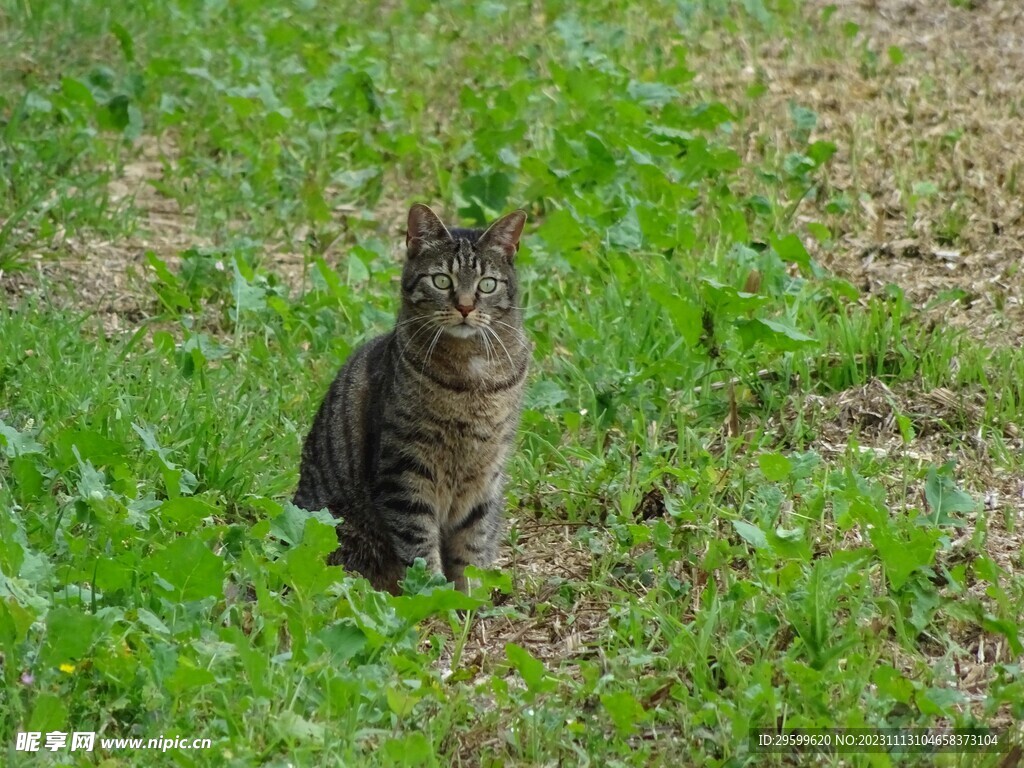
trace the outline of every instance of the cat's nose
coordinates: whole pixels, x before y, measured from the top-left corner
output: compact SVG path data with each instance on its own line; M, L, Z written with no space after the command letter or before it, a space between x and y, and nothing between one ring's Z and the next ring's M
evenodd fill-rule
M468 305L457 304L456 307L461 314L464 318L468 316L474 309L473 305Z

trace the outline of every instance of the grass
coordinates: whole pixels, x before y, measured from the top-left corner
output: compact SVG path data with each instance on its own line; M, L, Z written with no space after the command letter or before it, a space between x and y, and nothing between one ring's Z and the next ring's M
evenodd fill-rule
M0 752L9 765L504 765L1006 765L1003 754L758 754L747 741L751 727L994 727L1019 748L1024 715L1021 408L1019 224L1011 217L1019 167L986 145L966 116L974 110L1011 138L1018 101L981 98L938 115L937 104L992 75L983 50L972 72L873 30L874 19L807 2L592 4L373 4L140 2L116 9L68 1L0 4L0 261L6 304L0 308ZM301 441L328 381L351 350L392 323L404 213L412 201L427 201L470 225L523 205L532 217L518 262L536 358L510 485L508 546L474 595L459 595L411 572L404 597L385 596L323 564L335 541L330 519L291 508ZM102 737L211 738L210 750L18 752L15 733L94 731ZM984 9L949 6L959 29L983 23ZM973 196L979 167L989 186Z

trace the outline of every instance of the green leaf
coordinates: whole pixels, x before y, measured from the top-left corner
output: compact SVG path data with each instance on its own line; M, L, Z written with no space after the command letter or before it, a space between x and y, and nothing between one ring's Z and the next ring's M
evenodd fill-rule
M609 242L614 246L627 251L639 250L643 243L643 235L638 215L635 207L631 207L622 218L609 228L607 234Z
M291 549L274 565L284 579L294 590L314 594L320 593L342 576L340 567L327 565L327 556L338 547L336 527L333 523L328 524L312 518L306 521L303 529L301 543Z
M133 422L132 428L140 438L147 450L157 455L163 464L169 468L174 468L175 466L167 457L169 451L161 446L157 440L154 432L151 428L141 426Z
M794 124L794 134L798 141L806 141L811 132L815 129L818 123L818 116L813 110L791 102L790 107L790 116Z
M316 636L331 654L333 663L344 665L363 651L367 645L367 638L365 632L353 623L351 619L344 619L321 630Z
M999 634L1005 637L1014 655L1019 656L1024 653L1024 644L1022 644L1020 637L1020 628L1017 622L1011 619L1002 619L990 614L985 614L982 618L980 622L983 629L988 632L995 634Z
M11 474L15 482L15 486L19 500L24 504L36 501L42 497L45 477L39 469L35 460L26 456L20 456L10 461Z
M929 716L951 716L958 711L966 700L964 695L955 689L931 687L916 694L915 700L922 715Z
M807 562L812 559L813 553L807 538L806 531L802 528L787 529L780 526L766 534L770 548L780 557L796 559Z
M465 571L466 577L476 584L473 590L473 596L488 599L495 589L502 594L511 594L513 590L513 584L511 572L494 569L481 569L470 564Z
M152 612L144 608L137 609L137 621L139 625L158 635L170 635L170 628L157 616Z
M28 113L50 113L53 109L53 105L51 101L47 99L35 90L29 90L25 97L24 107Z
M376 167L358 169L354 168L347 168L339 172L332 175L332 180L351 190L361 190L371 181L380 177L382 168Z
M761 343L770 348L782 351L793 351L811 346L816 343L815 339L788 325L777 321L756 318L751 320L741 319L736 321L737 330L747 348L751 347L756 343Z
M386 699L389 709L400 719L401 719L411 714L418 699L407 691L397 686L389 686L386 691Z
M805 224L808 233L819 243L826 243L832 240L832 233L826 225L812 221Z
M938 194L939 190L938 186L933 181L921 181L919 182L915 182L912 186L912 192L915 197L924 198L932 197Z
M877 551L886 571L886 575L893 589L900 590L906 583L914 571L931 565L937 550L938 532L933 530L923 530L919 528L908 528L906 538L896 535L890 524L874 528L869 531L870 538Z
M695 135L690 131L682 130L678 128L662 125L650 125L649 130L652 135L667 139L674 144L684 146L694 139Z
M260 312L266 309L267 288L248 278L242 271L241 257L236 257L233 261L233 276L232 295L234 303L231 314L233 320L238 321L245 312Z
M79 479L76 485L76 490L80 498L87 500L100 500L108 498L111 494L107 486L107 479L103 472L97 471L90 461L82 461L78 455L77 448L72 447L72 451L78 461Z
M0 647L9 647L17 643L21 643L27 636L28 631L35 620L35 614L12 597L0 595Z
M68 726L68 709L63 697L54 694L45 692L39 694L35 701L32 713L25 728L26 731L35 731L43 734L55 731L66 731Z
M778 453L763 453L758 456L758 464L766 479L772 482L778 482L787 478L792 470L792 463L788 458Z
M110 26L111 33L116 37L119 43L126 61L130 62L134 62L134 43L130 34L124 26L115 20Z
M302 742L322 743L326 737L327 727L322 723L311 721L290 710L284 710L273 722L273 729L286 743L295 741Z
M706 130L712 130L722 125L736 120L736 116L730 109L720 102L711 102L696 105L685 119L686 127L696 128Z
M565 252L578 249L586 237L578 221L568 210L560 209L552 212L541 224L536 234L545 242L550 250L554 252Z
M171 588L170 593L175 601L186 602L223 595L224 561L214 554L196 536L176 539L166 547L149 558L148 567L150 572L164 580Z
M204 668L198 667L191 661L185 657L179 657L179 662L173 673L164 681L167 689L171 694L178 696L189 691L215 684L217 680L213 673Z
M552 690L557 686L557 682L552 678L548 676L547 671L543 663L535 658L524 648L514 643L510 643L505 646L507 658L520 675L531 693L540 694Z
M438 765L433 747L425 734L420 731L414 731L395 738L391 738L384 743L382 750L384 754L393 764L405 766L424 765Z
M641 82L633 80L627 84L627 92L630 98L644 106L660 108L678 98L680 94L678 90L671 86L656 82Z
M7 457L12 458L28 454L44 452L43 446L36 442L28 432L20 432L0 420L0 444L4 447Z
M212 518L218 514L217 508L207 502L195 497L187 497L183 496L165 500L161 503L157 512L161 520L173 523L171 530L182 532L191 532L203 519Z
M602 694L600 698L602 705L611 718L616 729L621 736L627 736L635 732L637 724L643 722L647 717L647 712L639 701L628 691L619 691L611 694Z
M506 207L512 187L512 179L508 174L499 171L470 176L463 181L460 188L465 203L459 209L459 215L472 221L477 225L483 226Z
M904 444L908 445L913 442L916 433L913 427L912 419L902 414L896 413L896 422Z
M814 163L816 167L821 167L831 159L838 150L838 147L834 143L826 141L815 141L806 148L805 153Z
M46 618L46 638L41 655L46 663L55 667L63 663L71 663L85 657L102 630L102 624L95 616L70 607L58 606L48 612Z
M738 535L756 549L770 549L770 545L764 532L758 527L746 521L740 520L732 520L732 524Z
M366 265L353 250L349 251L347 258L347 272L346 283L350 286L359 286L364 284L370 280L370 272Z
M90 109L94 109L96 105L95 99L91 90L88 86L79 80L64 76L61 80L61 93L71 102L82 105Z
M645 165L658 167L659 165L651 156L646 153L629 146L627 149L635 165L641 166Z
M479 599L446 586L432 589L414 594L406 594L393 598L391 602L397 616L410 623L417 623L429 616L445 613L452 610L472 610L486 604L485 600Z
M925 305L924 310L929 311L945 304L969 303L972 296L971 292L963 288L954 288L940 291Z
M448 583L443 574L432 571L428 569L424 558L418 556L407 569L401 584L404 593L410 595L422 593L427 593L439 588L447 588Z
M323 190L317 182L311 178L302 185L300 195L309 219L318 223L325 223L331 221L331 210L324 196ZM273 113L267 115L269 125L274 114Z
M130 96L122 93L116 95L107 102L105 109L96 114L102 127L123 132L127 138L137 138L141 133L143 127L141 113L137 105L133 103Z
M929 469L925 485L925 496L932 516L930 521L937 525L964 526L964 522L950 516L954 514L975 512L979 505L970 495L958 488L950 474L952 469L952 465L946 465L941 472L935 467Z
M53 446L61 469L72 468L77 462L73 448L77 448L79 458L101 465L109 464L127 457L127 448L123 443L113 440L93 430L81 429L68 429L60 432L53 438Z
M975 558L972 564L972 568L975 578L983 580L994 586L998 587L1001 581L1001 577L1004 573L997 563L989 557L981 556Z
M811 268L809 254L799 237L795 234L791 233L781 238L770 237L771 247L782 260L797 264L803 273L808 273Z
M569 394L557 383L549 379L537 379L527 391L526 402L526 407L533 410L542 410L556 406L569 398Z
M912 681L906 678L895 668L887 664L883 664L874 670L871 677L872 681L877 687L880 694L889 697L905 704L909 704L913 696L915 688Z
M657 282L649 285L648 290L651 297L666 310L672 321L675 330L691 348L698 344L702 331L702 312L699 305L680 296L663 283Z
M204 333L190 333L181 347L181 352L188 354L197 353L197 364L207 361L222 359L230 354L230 348L218 342Z
M700 281L701 291L705 301L714 309L716 315L721 315L725 318L731 318L744 314L749 314L765 304L769 300L766 296L740 291L732 286L724 284L712 278L702 278Z
M280 513L272 517L270 523L270 534L291 546L295 546L301 543L306 524L310 520L317 520L327 525L336 525L337 522L328 510L320 510L312 512L299 508L289 501L280 506Z

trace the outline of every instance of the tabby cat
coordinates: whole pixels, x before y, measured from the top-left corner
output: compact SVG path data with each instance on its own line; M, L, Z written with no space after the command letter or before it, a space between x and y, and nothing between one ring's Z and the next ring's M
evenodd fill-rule
M329 561L366 576L375 587L396 593L407 566L421 556L430 570L467 591L466 565L485 566L494 560L502 528L504 469L516 432L531 349L524 332L514 263L527 214L517 210L499 219L484 230L447 228L429 207L417 203L409 211L400 308L394 329L356 349L331 384L304 444L295 505L308 510L327 509L342 520L338 527L339 545Z

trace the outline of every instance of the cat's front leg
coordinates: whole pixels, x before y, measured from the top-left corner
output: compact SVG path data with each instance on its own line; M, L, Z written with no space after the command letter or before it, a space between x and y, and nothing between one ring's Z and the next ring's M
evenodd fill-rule
M424 558L428 572L439 574L444 574L440 549L440 534L438 522L438 513L432 504L419 498L394 498L385 494L378 495L379 501L378 506L387 535L390 539L402 570L413 564L416 558Z
M465 575L465 566L472 565L483 568L490 565L496 557L498 538L501 526L501 511L504 503L502 497L491 497L471 507L454 521L450 528L445 532L442 550L445 577L463 592L468 592L470 587L469 581Z

